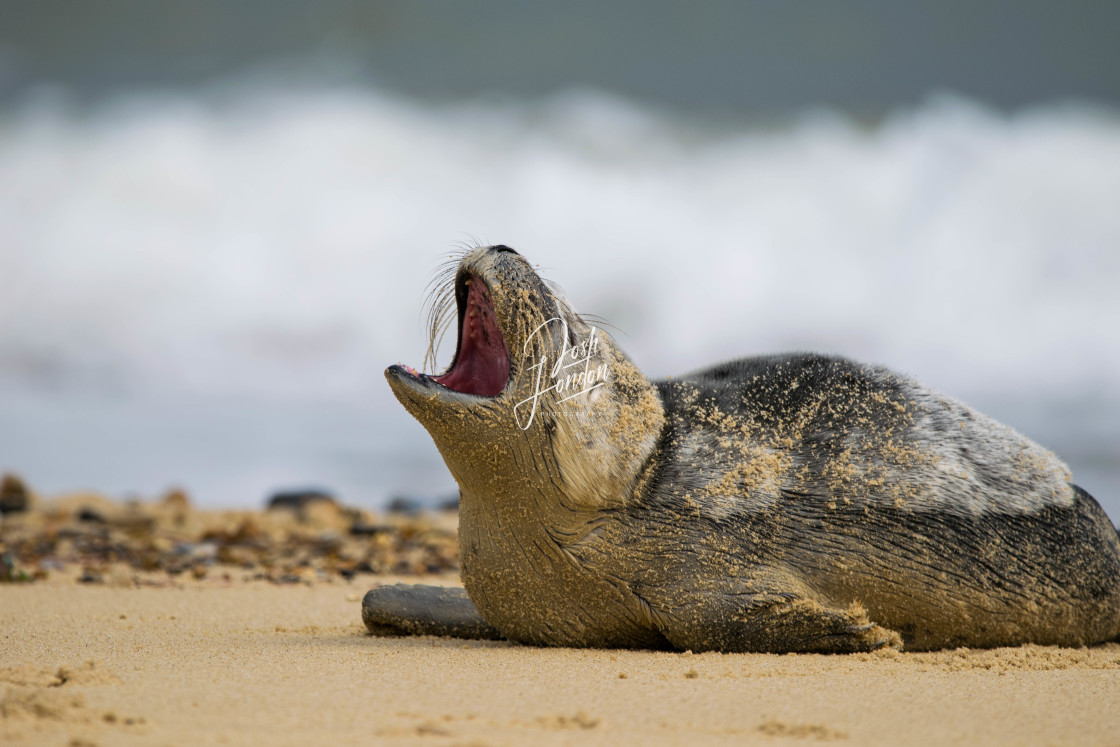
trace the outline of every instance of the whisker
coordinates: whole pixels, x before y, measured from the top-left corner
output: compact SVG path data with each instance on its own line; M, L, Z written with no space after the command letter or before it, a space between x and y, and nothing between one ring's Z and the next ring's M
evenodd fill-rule
M422 366L424 370L434 373L438 364L437 359L437 352L448 329L456 317L457 306L454 294L454 282L461 259L471 248L461 245L458 250L441 263L434 272L425 289L426 298L425 303L429 341Z
M545 285L551 289L557 302L563 303L565 309L589 326L595 326L613 339L614 337L610 330L613 330L624 337L630 337L625 331L600 316L592 314L584 314L576 312L567 301L567 295L562 286L554 281L542 278Z
M423 370L434 374L438 367L437 354L449 329L458 321L458 306L455 294L455 281L461 261L464 255L482 246L476 236L470 236L470 243L464 241L456 242L454 252L438 264L425 288L424 321L429 339L423 362ZM580 314L573 309L562 286L555 282L541 277L546 287L552 291L553 299L566 315L578 319L586 326L593 326L613 340L614 332L627 337L625 332L602 317L592 314ZM549 335L556 335L556 330L549 329ZM553 340L551 344L558 344L560 340ZM569 330L569 334L574 334L574 330Z
M612 334L611 330L620 335L629 339L629 335L625 331L598 315L581 313L577 315L583 322L589 326L594 326L608 335L611 339L615 339L615 334Z

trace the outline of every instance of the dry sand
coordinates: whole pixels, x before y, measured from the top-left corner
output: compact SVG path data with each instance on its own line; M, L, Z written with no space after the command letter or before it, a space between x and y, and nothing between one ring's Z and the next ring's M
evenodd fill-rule
M360 597L372 585L403 580L456 584L455 572L422 576L350 571L371 564L428 564L446 556L446 537L421 518L397 521L394 529L328 542L323 517L250 516L253 532L214 533L213 521L244 528L247 515L205 516L203 512L146 523L136 519L167 508L135 506L113 518L117 506L101 505L106 522L76 521L76 502L3 519L0 541L12 582L0 584L0 741L34 744L362 744L485 745L558 744L804 744L827 740L843 744L1120 744L1120 644L1078 650L1040 647L913 654L892 652L855 656L703 654L532 648L501 642L369 637L360 621ZM198 561L194 537L209 536L209 555ZM348 522L385 521L384 517L349 517ZM329 548L323 557L304 554L316 547Z
M0 586L0 739L39 744L290 744L379 742L409 744L767 744L844 741L854 744L1120 744L1120 644L1084 650L1041 648L850 656L685 654L532 648L505 643L370 637L361 626L358 601L366 582L279 586L263 582L185 581L176 588L88 586L56 573L44 583Z

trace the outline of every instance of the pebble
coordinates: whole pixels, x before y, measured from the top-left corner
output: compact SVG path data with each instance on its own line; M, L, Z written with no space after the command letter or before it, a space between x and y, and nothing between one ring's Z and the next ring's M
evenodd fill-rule
M183 573L207 581L221 579L224 569L246 569L262 580L285 583L311 583L354 578L360 574L415 575L458 571L458 546L454 524L427 513L389 516L380 522L371 512L319 501L311 502L323 516L302 517L300 511L199 511L182 495L126 505L93 495L60 507L57 501L37 500L29 511L4 517L0 525L0 580L33 582L67 568L79 567L81 584L113 583L106 569L120 569L131 583L171 583ZM136 572L166 574L162 580Z
M94 509L86 507L82 507L77 513L77 520L81 522L103 524L107 523L105 517L99 512Z
M335 499L329 491L314 489L283 491L272 494L267 503L268 510L281 509L300 510L306 508L310 503L321 502L336 503Z
M26 486L20 478L13 474L5 474L0 481L0 514L10 514L26 512L29 508L31 503L30 494Z

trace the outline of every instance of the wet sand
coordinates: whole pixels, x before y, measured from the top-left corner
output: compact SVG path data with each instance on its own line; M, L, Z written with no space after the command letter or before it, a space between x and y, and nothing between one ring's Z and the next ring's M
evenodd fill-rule
M912 654L892 652L854 656L705 654L531 648L503 642L371 637L360 623L360 596L373 585L403 581L456 584L458 574L342 573L361 551L345 543L391 543L386 532L347 538L330 559L303 558L295 569L274 565L283 554L260 538L228 547L253 546L262 562L217 548L202 562L169 570L141 553L102 562L91 579L91 560L71 554L31 563L27 555L48 524L28 516L0 525L5 552L18 556L8 575L24 581L0 583L0 741L34 744L368 744L485 745L554 744L806 744L824 741L852 744L1120 744L1120 644L1078 650L1035 647ZM297 527L324 534L307 516L293 524L257 511L253 526L280 526L276 535L307 549ZM72 508L55 512L54 532L74 541ZM379 555L389 566L421 551L398 541L398 555ZM193 556L190 542L169 549L167 557ZM130 541L162 543L137 531L133 520ZM404 535L427 519L398 520ZM241 527L245 516L223 515L222 520ZM115 537L112 519L96 529Z

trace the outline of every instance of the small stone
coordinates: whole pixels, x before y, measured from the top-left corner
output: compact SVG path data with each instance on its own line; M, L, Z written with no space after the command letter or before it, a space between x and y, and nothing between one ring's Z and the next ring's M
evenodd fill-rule
M427 720L416 727L416 733L421 736L449 736L452 734L447 729L431 720Z
M79 509L76 517L79 522L106 524L106 519L102 514L94 509L87 507L83 507Z
M18 476L9 473L4 475L0 482L0 514L8 514L24 512L29 509L31 501L30 493L26 486Z
M349 535L357 537L371 537L380 534L390 534L394 531L393 527L382 525L370 524L362 522L356 522L349 528Z
M180 543L175 550L178 555L184 556L196 562L213 562L218 556L219 547L214 541L204 541L195 543L189 542Z
M103 578L101 574L92 570L87 569L83 571L83 574L79 577L78 582L88 584L101 583L103 582Z
M396 496L390 500L386 508L389 513L412 515L419 514L423 507L422 502L417 498L409 496Z
M319 502L335 503L335 498L328 491L315 489L276 492L270 498L267 505L268 510L277 509L302 510L312 503Z
M251 545L256 543L262 539L264 535L263 532L252 519L247 518L241 522L236 530L229 538L230 544L245 545Z
M334 502L316 501L309 504L297 512L299 522L314 528L328 528L342 530L350 526L350 521L341 507Z

